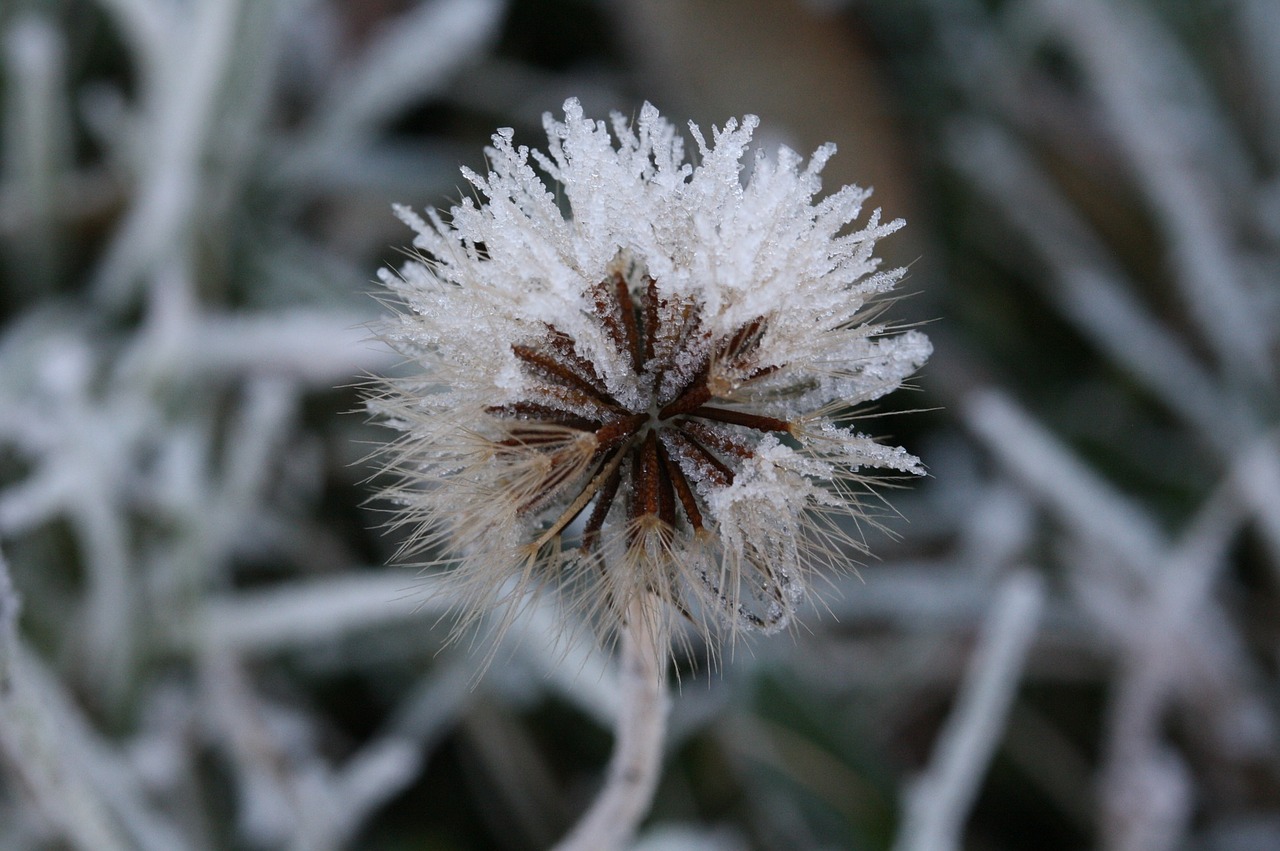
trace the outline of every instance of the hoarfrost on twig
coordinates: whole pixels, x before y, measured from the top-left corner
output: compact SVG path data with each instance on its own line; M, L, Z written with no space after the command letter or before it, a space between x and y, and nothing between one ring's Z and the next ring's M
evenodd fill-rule
M1019 570L1001 581L954 707L934 747L934 755L924 773L912 783L906 796L904 820L894 847L900 851L948 851L962 847L962 831L966 817L978 793L980 782L1004 727L1030 646L1034 640L1045 596L1044 582L1034 573Z

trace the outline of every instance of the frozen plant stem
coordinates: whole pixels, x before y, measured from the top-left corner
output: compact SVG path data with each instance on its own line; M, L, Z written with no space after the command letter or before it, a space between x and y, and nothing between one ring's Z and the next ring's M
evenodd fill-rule
M477 194L447 212L396 210L416 234L414 260L381 274L397 313L379 326L383 340L417 369L371 387L369 411L400 434L380 457L393 479L384 490L408 536L400 554L441 578L463 631L493 608L504 609L494 641L513 624L529 595L555 594L565 606L569 629L580 617L599 633L619 636L621 665L615 749L603 791L561 849L622 848L649 807L659 771L667 703L662 663L669 651L666 621L682 615L714 654L717 639L784 630L799 610L815 572L847 570L873 469L918 475L925 471L916 457L857 432L843 413L894 390L925 361L932 349L922 333L877 323L879 301L904 273L880 268L874 243L901 227L872 211L855 231L869 191L847 186L821 198L821 173L835 146L823 145L808 160L784 147L771 157L751 151L756 117L728 121L708 138L690 124L698 154L689 163L681 133L647 103L634 123L617 113L607 122L586 118L577 99L568 99L563 122L545 114L546 151L516 145L511 127L493 134L486 174L463 170Z
M4 105L3 137L0 141L0 183L18 199L15 239L8 248L24 269L22 274L11 275L6 283L26 298L50 286L55 274L58 254L53 248L59 177L68 167L71 157L66 139L70 138L64 83L65 48L59 32L41 17L33 15L19 17L4 34L3 53L6 80L14 81L7 88Z
M908 794L903 828L894 846L895 851L954 851L961 848L964 823L978 793L982 778L1002 734L1031 645L1035 639L1046 592L1038 575L1022 570L1007 577L1000 587L953 711L942 731L930 765Z
M605 851L623 848L648 810L659 778L669 699L665 672L666 636L661 615L650 595L638 595L629 607L621 632L619 691L620 699L615 732L615 749L608 768L606 784L590 808L571 832L557 847L557 851Z
M709 140L695 128L699 165L688 163L680 133L647 103L634 125L616 113L610 123L588 119L570 98L563 122L544 115L549 144L545 153L516 145L510 127L493 135L488 173L463 172L481 197L425 217L398 206L420 256L381 277L398 312L379 326L384 341L417 369L370 387L370 412L400 433L381 458L392 478L383 493L397 506L397 523L414 530L400 556L440 570L466 626L492 608L506 608L503 630L526 595L561 590L569 608L614 633L637 594L656 599L655 610L684 614L708 642L747 632L777 633L793 620L815 573L844 570L861 543L837 518L861 519L873 469L923 475L919 459L857 432L839 412L873 401L901 384L931 352L925 335L877 323L877 300L897 283L903 270L880 270L874 242L899 228L872 211L861 230L845 232L859 217L869 192L848 186L815 202L832 145L820 148L807 162L789 149L758 158L747 182L740 180L757 120L730 121Z

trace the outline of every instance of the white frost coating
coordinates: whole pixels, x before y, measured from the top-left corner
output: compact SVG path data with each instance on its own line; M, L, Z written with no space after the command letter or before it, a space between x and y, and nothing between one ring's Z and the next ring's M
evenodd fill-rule
M383 279L403 311L383 324L383 337L421 369L419 376L389 383L370 409L404 435L387 453L402 481L389 491L415 535L405 551L455 569L448 574L473 614L553 581L582 610L594 615L651 591L709 628L777 630L789 622L815 568L845 567L861 545L853 535L873 468L921 475L919 459L834 424L849 408L897 389L932 353L927 337L869 321L904 271L881 269L874 244L903 225L862 210L871 192L848 186L821 199L821 170L836 148L826 144L807 160L785 147L771 157L750 148L758 120L751 115L705 133L690 124L697 165L688 162L682 135L647 103L634 123L616 114L609 123L586 118L577 100L568 100L561 120L546 115L547 150L518 147L509 128L493 135L487 173L462 172L476 193L443 214L394 209L414 232L419 257ZM669 462L679 473L649 474L667 497L666 509L642 510L641 448L651 428L658 434L657 468ZM661 413L700 381L707 390L706 404L729 414ZM625 319L615 286L634 304L638 350L618 345ZM610 445L596 449L596 433L629 417L647 419ZM603 498L597 542L582 539L582 530ZM548 374L550 360L577 374L576 380ZM687 416L697 437L676 433ZM677 494L672 477L682 476L689 490ZM617 496L601 497L612 475Z
M739 572L758 571L761 575L753 584L760 588L756 603L763 606L762 623L745 622L746 626L757 626L769 633L785 627L791 620L793 606L803 598L804 583L796 578L809 568L801 562L797 538L801 537L799 506L825 502L824 495L806 475L827 476L831 467L811 458L806 458L768 436L756 448L756 455L744 463L733 483L713 493L707 501L718 524L724 550L724 560ZM752 601L739 599L738 605L747 605Z
M873 467L924 476L925 470L920 460L900 447L890 447L875 442L873 438L835 425L829 422L822 422L809 437L808 447L817 454L851 473L855 473L862 467Z
M322 118L318 134L322 144L332 148L365 138L368 128L393 116L406 106L445 87L459 68L469 61L496 33L504 8L498 0L440 0L411 8L382 29L365 53L368 58L335 81L323 108L316 111Z

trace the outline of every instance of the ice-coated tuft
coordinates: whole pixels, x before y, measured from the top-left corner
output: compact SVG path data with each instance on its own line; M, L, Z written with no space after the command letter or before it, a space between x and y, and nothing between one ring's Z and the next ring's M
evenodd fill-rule
M532 590L553 577L583 609L599 613L633 593L655 593L702 623L771 632L791 622L814 567L847 565L857 546L832 518L858 518L868 470L923 473L916 457L834 424L850 408L896 389L927 360L931 345L920 332L893 333L873 321L877 299L897 285L903 270L883 270L874 244L903 225L863 211L871 192L850 186L821 198L821 173L836 147L825 145L807 159L785 147L771 157L752 149L754 115L705 132L691 124L692 158L681 133L646 103L633 123L617 113L608 122L591 120L571 98L561 119L546 115L544 152L518 145L510 128L493 134L486 173L463 171L475 194L443 215L396 208L422 256L383 280L404 306L383 334L429 377L394 384L380 400L382 416L404 432L395 460L405 482L394 490L435 564L448 563L479 611L508 589ZM691 403L676 414L661 413L684 394L701 386L710 414ZM644 508L644 488L665 489L667 509ZM651 428L658 436L655 456L641 451ZM632 318L639 344L620 344Z

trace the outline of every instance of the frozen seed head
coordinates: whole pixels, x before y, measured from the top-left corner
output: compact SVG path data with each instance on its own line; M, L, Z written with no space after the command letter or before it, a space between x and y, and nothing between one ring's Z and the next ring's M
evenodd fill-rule
M615 113L610 125L584 118L577 100L568 100L563 123L546 115L547 153L514 146L510 129L494 135L487 176L464 171L483 203L465 200L445 217L396 210L417 233L418 259L382 277L402 306L381 332L418 370L387 383L370 402L373 412L402 433L386 455L399 480L387 491L411 531L404 555L448 570L468 620L500 605L510 615L529 592L550 589L606 629L637 599L652 600L654 617L684 616L709 638L745 630L777 631L788 624L815 571L845 568L860 548L858 530L874 469L921 474L920 461L900 448L884 447L844 424L858 406L894 390L927 360L930 342L917 331L896 332L876 321L881 299L901 278L902 270L880 271L873 245L902 222L881 223L877 209L860 228L854 225L870 192L849 186L817 202L820 170L835 148L825 145L807 162L785 147L772 159L757 153L745 182L742 165L757 119L731 120L708 140L691 124L699 165L688 164L677 131L646 103L635 126Z

